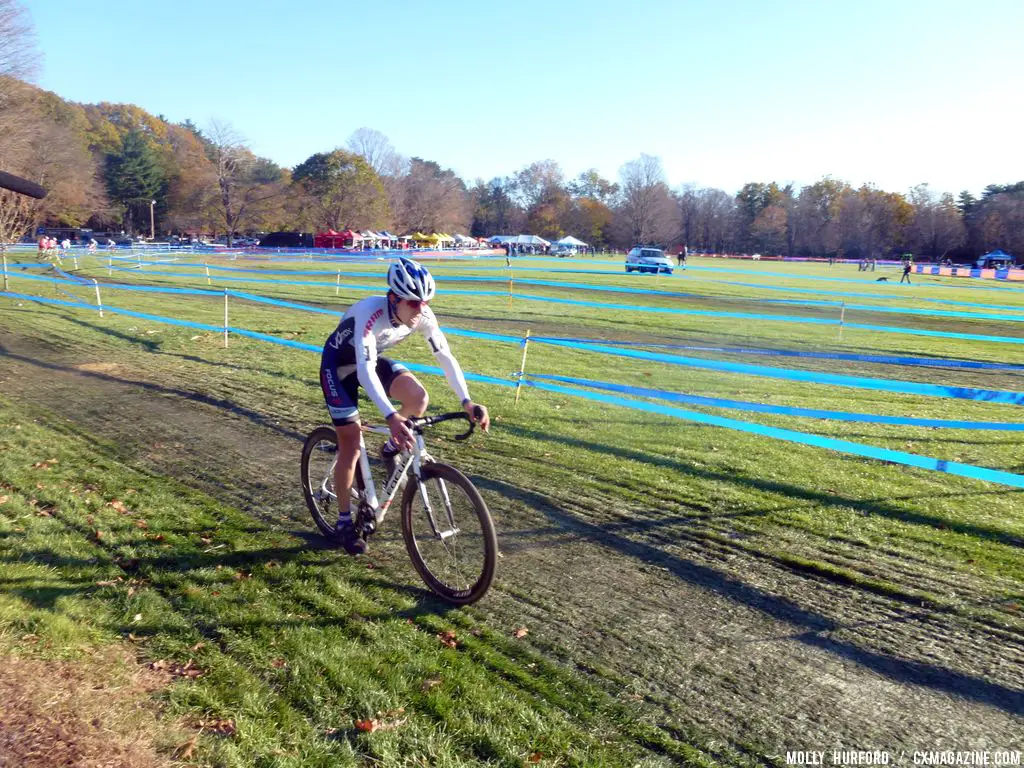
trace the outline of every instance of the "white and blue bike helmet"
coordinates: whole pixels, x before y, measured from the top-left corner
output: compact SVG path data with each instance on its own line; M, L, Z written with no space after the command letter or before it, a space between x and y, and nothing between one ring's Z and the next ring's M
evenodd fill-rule
M400 258L389 266L387 278L389 290L402 299L418 300L428 302L435 296L435 281L427 269L415 261L405 258Z

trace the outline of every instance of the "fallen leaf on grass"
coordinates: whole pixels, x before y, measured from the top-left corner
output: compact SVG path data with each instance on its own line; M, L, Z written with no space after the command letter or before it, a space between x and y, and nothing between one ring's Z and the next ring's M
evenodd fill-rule
M94 585L102 587L113 586L123 581L122 577L117 577L117 578L110 580L97 581Z
M446 646L453 649L457 647L457 637L455 632L451 631L446 631L437 635L438 639Z
M234 580L243 580L251 578L251 573L243 571L239 571L234 574Z
M528 629L525 627L521 627L516 629L514 633L514 638L520 639L528 635Z
M539 751L535 751L528 756L527 761L534 764L540 763L543 758L543 754Z
M6 503L10 500L10 496L8 495L4 495L0 496L0 504L2 504Z
M32 466L33 469L37 469L48 470L54 465L58 463L57 458L47 459L47 460L34 463Z
M150 668L157 671L164 671L173 676L185 677L193 679L200 677L206 672L194 666L192 658L184 665L183 665L164 659L151 663Z
M128 514L129 511L123 502L119 500L114 500L105 505L112 508L116 511L122 514Z
M53 515L52 510L45 508L37 510L36 515L40 517L52 517Z
M208 731L219 735L228 736L234 735L237 730L235 722L231 719L215 719L209 720L202 719L194 721L194 725L202 730Z
M193 645L190 649L191 652L195 652L199 650L205 646L205 642L200 641Z
M363 719L354 721L354 726L357 731L369 733L373 732L379 727L379 723L374 719Z
M438 678L431 678L424 681L421 687L422 691L427 692L432 688L438 685L442 685L442 680Z
M94 535L94 536L97 541L101 541L103 538L103 532L97 529L93 531Z
M178 746L174 753L174 757L179 760L188 760L191 758L196 746L198 734L195 734L190 740Z
M271 661L271 666L275 668L279 669L283 668L287 666L287 661L282 658L278 658Z

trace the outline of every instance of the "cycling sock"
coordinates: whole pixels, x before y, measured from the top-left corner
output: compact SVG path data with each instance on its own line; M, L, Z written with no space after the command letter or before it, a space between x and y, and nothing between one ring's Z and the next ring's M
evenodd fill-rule
M338 517L338 523L352 523L352 518L350 510L339 510Z
M393 438L389 437L383 447L383 451L389 454L397 454L399 451L399 447L394 443Z

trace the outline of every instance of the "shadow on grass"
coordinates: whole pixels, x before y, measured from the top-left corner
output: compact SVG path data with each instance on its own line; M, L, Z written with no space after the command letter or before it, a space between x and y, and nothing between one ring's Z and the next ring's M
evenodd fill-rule
M825 506L838 506L855 509L863 514L880 516L908 523L927 526L937 529L948 530L1015 547L1024 547L1024 540L1001 529L967 523L918 512L911 512L882 500L865 499L819 492L794 484L748 476L736 471L720 472L695 466L645 452L568 437L556 437L548 433L506 424L503 429L516 435L542 441L564 444L615 457L659 466L702 479L741 485L757 490L810 501ZM995 495L1012 494L1024 498L1024 491L1006 490L983 492ZM914 498L937 498L936 494Z
M65 320L137 345L143 346L148 352L157 353L162 356L176 358L200 364L245 372L253 372L257 369L225 362L212 360L188 354L172 352L161 348L163 342L144 339L76 318L70 315L63 316ZM307 379L287 374L262 369L258 369L260 375L283 379L298 382L307 383L312 387L319 388L314 375Z
M14 353L0 343L0 354L7 358L47 370L56 371L76 376L109 382L133 387L160 394L174 396L213 407L243 417L256 424L285 436L301 441L305 439L306 434L280 426L271 418L251 409L245 408L228 400L182 389L119 377L96 371L90 371L40 360Z
M560 509L543 496L504 482L475 477L473 482L483 488L522 500L565 529L641 561L664 568L680 579L718 594L732 601L747 605L774 618L806 629L792 637L797 641L849 660L900 683L919 685L977 701L1012 712L1019 712L1024 706L1024 692L934 664L898 658L856 646L851 642L834 639L831 633L846 629L844 625L802 607L790 600L751 586L712 568L697 564L666 552L658 547L613 533L605 526L584 521Z

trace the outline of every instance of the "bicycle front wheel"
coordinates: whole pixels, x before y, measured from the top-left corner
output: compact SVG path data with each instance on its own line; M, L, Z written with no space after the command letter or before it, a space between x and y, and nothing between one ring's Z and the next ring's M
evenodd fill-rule
M469 479L457 469L446 464L428 463L423 465L420 479L411 478L405 490L402 501L402 528L406 547L415 568L427 586L445 600L458 605L470 604L480 599L488 590L493 580L497 558L497 540L492 520L484 501Z

